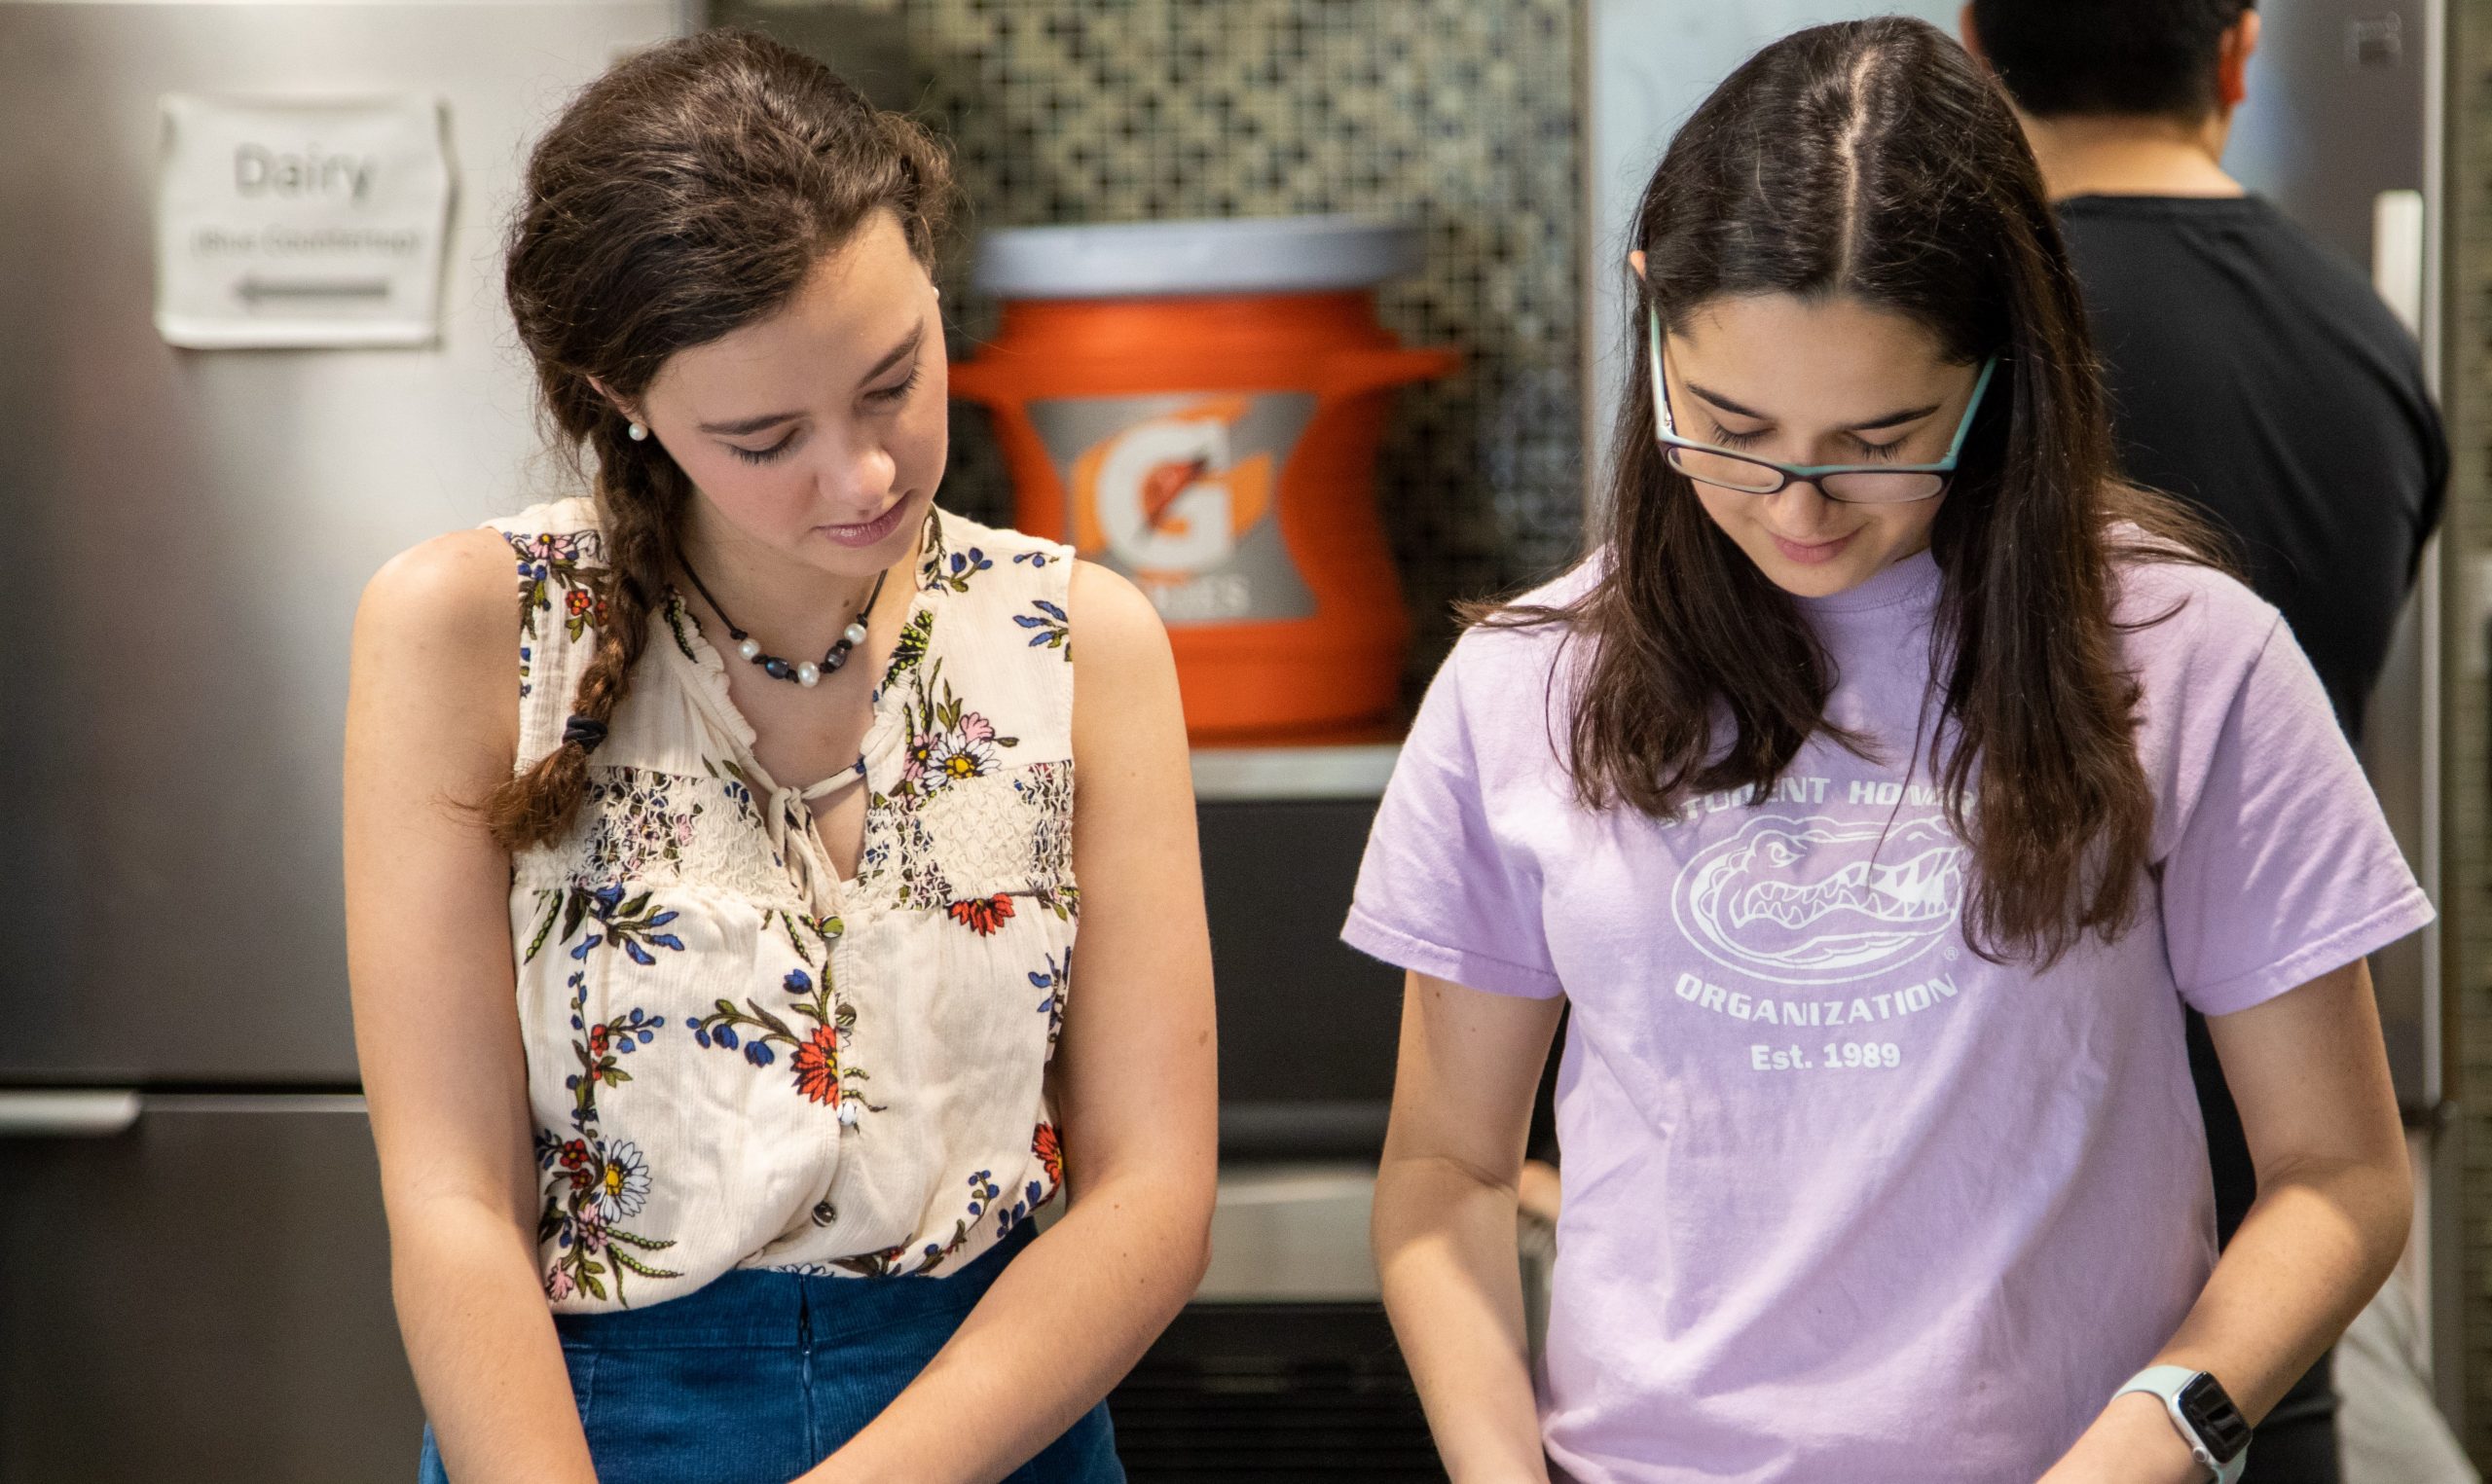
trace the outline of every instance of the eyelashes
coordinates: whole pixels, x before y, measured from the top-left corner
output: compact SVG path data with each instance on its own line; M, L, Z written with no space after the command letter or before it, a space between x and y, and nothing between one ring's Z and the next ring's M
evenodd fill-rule
M921 382L923 367L922 363L912 366L910 373L904 381L893 387L882 388L867 394L867 400L886 406L898 404L906 400Z
M1744 450L1762 441L1766 435L1763 430L1745 433L1734 433L1708 418L1708 432L1711 441L1721 448L1734 451ZM1854 437L1851 439L1865 459L1881 462L1893 460L1904 439L1875 445Z
M772 462L783 456L794 440L794 433L790 432L778 443L766 449L752 450L734 445L728 446L730 452L741 460L750 464L760 465Z
M876 389L865 394L865 401L879 409L895 408L907 401L921 383L923 377L922 363L914 367L905 380L894 386ZM792 430L777 443L765 449L753 450L730 444L727 449L739 459L749 464L763 465L776 461L788 452L798 435Z

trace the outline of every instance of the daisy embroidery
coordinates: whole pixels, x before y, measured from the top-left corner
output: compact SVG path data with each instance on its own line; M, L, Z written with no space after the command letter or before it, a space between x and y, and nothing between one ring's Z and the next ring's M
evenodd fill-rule
M621 1140L605 1149L594 1201L599 1217L605 1223L639 1214L651 1189L651 1176L646 1162L635 1142Z

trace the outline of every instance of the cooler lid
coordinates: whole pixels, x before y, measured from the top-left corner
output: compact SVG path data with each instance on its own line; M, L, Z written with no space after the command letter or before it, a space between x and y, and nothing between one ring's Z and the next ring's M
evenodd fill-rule
M1366 287L1416 271L1424 262L1420 231L1414 225L1345 215L1313 215L1297 217L1213 219L998 229L983 235L974 276L979 289L1008 299L1080 299L1155 296L1327 292Z

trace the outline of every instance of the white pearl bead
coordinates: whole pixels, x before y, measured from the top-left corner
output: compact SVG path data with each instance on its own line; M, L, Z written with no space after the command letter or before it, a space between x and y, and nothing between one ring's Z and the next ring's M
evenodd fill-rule
M867 635L867 631L861 624L852 623L844 632L842 637L852 647L863 643Z
M743 658L750 660L756 658L760 652L760 647L755 639L748 638L740 643L738 651Z
M813 662L802 662L795 668L795 677L801 685L810 688L818 683L821 673L819 669Z

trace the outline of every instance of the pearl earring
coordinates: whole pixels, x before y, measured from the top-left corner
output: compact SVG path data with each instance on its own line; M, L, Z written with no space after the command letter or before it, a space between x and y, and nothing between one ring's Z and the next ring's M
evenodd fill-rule
M631 440L637 442L645 441L648 435L645 427L636 421L629 423L629 436Z

